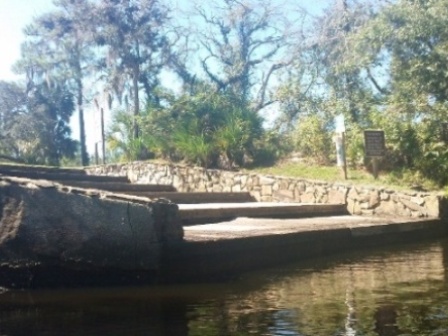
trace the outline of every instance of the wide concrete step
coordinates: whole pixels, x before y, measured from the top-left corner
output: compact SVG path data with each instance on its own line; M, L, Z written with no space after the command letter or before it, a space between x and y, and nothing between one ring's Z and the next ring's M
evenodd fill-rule
M7 171L0 171L0 175L19 177L33 179L41 179L59 182L64 184L67 181L99 182L104 183L116 182L125 183L130 182L126 176L109 176L89 175L85 175L81 173L51 172L46 172L19 170L9 170Z
M327 216L348 215L346 204L313 204L291 203L255 202L252 203L203 204L179 204L179 213L184 225L188 225L209 223L213 223L225 220L231 220L240 217L267 218L304 218L320 216Z
M152 195L152 194L157 195L160 191L164 195L166 194L168 195L176 190L173 186L169 185L145 184L134 184L123 182L106 182L84 181L78 181L74 180L68 181L61 181L60 182L66 185L83 188L89 188L103 190L112 192L143 196L147 194ZM158 196L163 197L165 196Z
M125 192L128 194L146 197L151 198L164 198L168 199L174 203L187 204L215 203L241 203L254 202L255 198L251 194L247 192L218 192L214 193L204 192L150 192L132 191L130 192Z
M83 168L63 168L51 166L40 166L26 165L8 164L0 163L0 174L9 175L19 172L38 173L58 173L65 174L69 173L70 174L87 175Z

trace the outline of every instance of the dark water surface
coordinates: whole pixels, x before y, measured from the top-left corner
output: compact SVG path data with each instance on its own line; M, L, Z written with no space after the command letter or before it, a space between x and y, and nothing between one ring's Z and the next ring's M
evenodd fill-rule
M335 257L285 265L244 275L237 280L225 283L154 287L31 291L11 291L0 294L0 335L169 335L191 336L232 335L300 335L321 336L344 335L348 336L373 335L389 336L396 335L448 335L448 240L444 239L424 243L339 255Z

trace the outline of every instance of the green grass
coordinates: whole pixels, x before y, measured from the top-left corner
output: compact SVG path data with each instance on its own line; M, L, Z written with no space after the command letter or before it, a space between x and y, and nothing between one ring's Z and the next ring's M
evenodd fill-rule
M417 173L409 171L380 172L378 179L375 179L371 173L364 169L359 169L347 168L347 180L344 179L342 168L335 166L324 166L311 164L284 162L271 167L263 168L256 168L250 169L251 172L262 173L260 174L283 176L331 182L338 182L357 185L366 185L379 186L393 189L404 190L408 190L418 186L426 190L431 191L442 190L429 180L422 177Z

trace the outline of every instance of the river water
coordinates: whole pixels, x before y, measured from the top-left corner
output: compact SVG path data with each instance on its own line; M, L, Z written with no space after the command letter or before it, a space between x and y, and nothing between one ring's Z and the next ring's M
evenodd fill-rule
M276 267L242 275L237 279L222 283L155 287L24 291L8 291L0 294L0 336L27 335L174 335L187 336L276 335L343 336L448 335L448 239L442 239L428 242L357 252Z

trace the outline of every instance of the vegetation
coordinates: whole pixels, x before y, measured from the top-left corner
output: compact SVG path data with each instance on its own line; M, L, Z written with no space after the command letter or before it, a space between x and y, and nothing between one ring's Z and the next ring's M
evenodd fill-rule
M370 163L364 152L363 129L383 129L388 147L381 166L389 178L388 183L403 181L408 184L448 185L448 147L441 137L441 125L447 121L448 107L448 29L445 23L448 16L448 0L419 1L415 0L347 0L329 1L318 14L311 14L295 2L286 2L280 7L272 0L215 0L178 9L159 0L55 0L55 9L36 18L26 27L21 57L14 69L24 75L24 84L0 82L0 157L24 163L55 164L80 161L83 166L89 163L86 141L85 114L95 101L97 108L114 110L107 132L108 160L131 160L155 158L229 169L275 165L295 151L323 167L315 178L325 178L325 169L336 171L333 138L335 129L334 118L339 114L345 116L347 161L352 172L370 170ZM71 138L69 121L76 108L79 119L79 144Z

